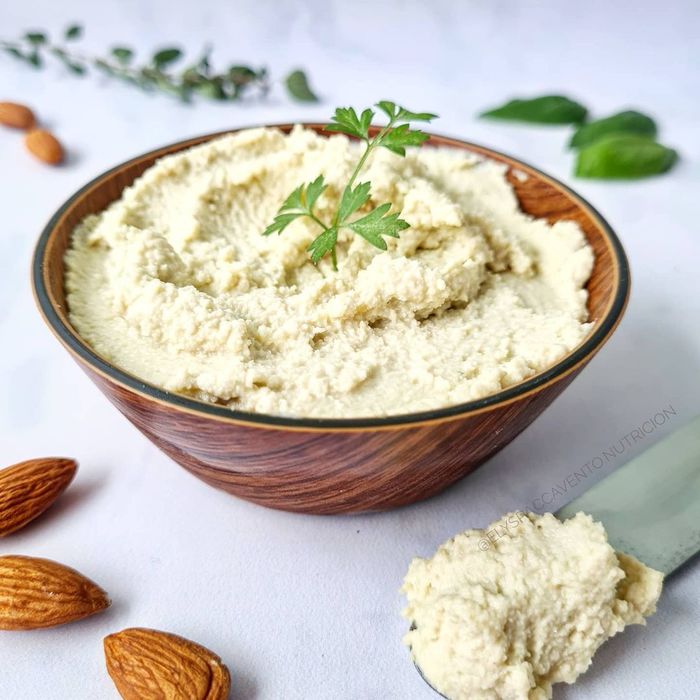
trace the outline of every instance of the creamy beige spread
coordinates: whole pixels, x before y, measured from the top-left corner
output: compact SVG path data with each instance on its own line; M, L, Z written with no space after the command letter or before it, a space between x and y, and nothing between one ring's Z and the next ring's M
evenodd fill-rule
M431 559L415 558L411 564L402 588L409 602L404 614L413 624L405 639L416 663L431 685L452 700L542 700L552 697L552 683L571 683L590 666L593 655L602 643L630 624L645 624L644 618L653 613L661 592L663 575L631 557L612 550L602 525L583 513L561 523L552 514L510 513L485 530L469 530L444 543Z
M246 130L159 160L102 214L88 217L76 229L66 259L66 284L70 319L83 338L107 360L144 381L167 390L246 411L306 417L384 416L438 408L483 397L519 382L547 368L579 344L588 332L585 284L592 268L592 251L574 222L547 223L524 215L500 165L454 149L421 148L402 158L379 148L359 179L372 181L371 206L390 201L410 225L383 253L349 231L340 234L338 273L325 261L315 268L305 248L320 231L312 221L297 219L280 237L260 235L291 190L323 173L330 186L319 202L319 213L328 220L359 156L358 145L341 135L326 138L297 126L289 136L270 128Z

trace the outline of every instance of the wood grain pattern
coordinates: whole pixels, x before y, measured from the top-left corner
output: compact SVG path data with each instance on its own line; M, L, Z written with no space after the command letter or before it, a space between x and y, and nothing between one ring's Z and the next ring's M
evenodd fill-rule
M587 287L589 316L594 323L593 335L575 352L546 373L491 398L410 421L391 418L378 421L317 421L310 424L289 419L282 425L185 400L169 398L102 365L84 345L67 319L63 279L63 257L73 228L86 214L99 212L121 195L122 190L160 157L214 138L213 134L173 145L126 163L94 181L69 202L40 241L34 281L39 304L50 326L91 378L126 417L164 452L208 483L259 504L287 510L318 513L343 513L394 508L434 495L472 471L526 428L574 378L613 332L624 310L628 288L626 261L618 241L595 211L568 189L525 164L479 146L433 135L429 143L468 150L509 165L508 177L525 212L551 221L574 220L581 226L596 255L593 272ZM307 125L318 130L322 125Z

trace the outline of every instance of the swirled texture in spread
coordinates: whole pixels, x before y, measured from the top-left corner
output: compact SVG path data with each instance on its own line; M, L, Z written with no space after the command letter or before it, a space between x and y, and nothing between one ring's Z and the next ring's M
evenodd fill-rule
M245 411L308 417L384 416L437 408L480 398L521 381L550 366L580 343L588 332L585 284L592 268L593 254L577 224L567 221L552 224L523 215L501 165L452 149L421 148L402 158L379 148L360 177L373 183L369 207L391 201L410 225L383 253L350 232L340 232L338 273L325 261L317 268L311 264L306 247L320 231L315 223L299 218L280 237L260 235L292 188L323 173L330 187L317 204L321 218L329 219L359 155L359 145L340 135L326 138L297 126L289 135L270 128L246 130L162 159L148 170L105 211L80 223L65 258L69 316L81 336L109 361L146 382L171 391Z

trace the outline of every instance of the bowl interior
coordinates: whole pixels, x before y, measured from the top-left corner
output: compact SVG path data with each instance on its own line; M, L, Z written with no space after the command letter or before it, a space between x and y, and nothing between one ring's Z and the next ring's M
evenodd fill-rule
M626 258L620 242L602 217L585 201L567 187L527 164L484 147L443 136L432 135L428 144L466 150L508 165L507 178L513 187L525 213L548 221L573 220L581 227L594 251L595 259L592 274L587 284L589 318L594 324L592 332L577 349L551 368L522 383L484 399L431 412L433 417L464 412L492 404L537 387L589 358L602 344L615 327L624 310L629 289L629 275ZM68 319L64 285L64 257L73 229L87 215L100 212L120 197L123 190L127 187L159 158L224 135L231 131L201 136L164 147L117 166L86 185L59 210L48 224L38 244L34 264L34 287L42 313L61 341L93 365L97 362L108 366L80 338ZM236 412L163 392L130 377L139 389L170 402L210 413L235 416ZM332 424L357 423L357 419L323 420L283 419L237 414L255 422ZM392 416L387 419L374 419L385 423L406 423L407 416ZM129 376L110 367L111 379L123 380ZM324 124L305 124L319 132ZM277 127L288 132L294 125L284 124ZM420 418L423 414L413 414L412 418Z

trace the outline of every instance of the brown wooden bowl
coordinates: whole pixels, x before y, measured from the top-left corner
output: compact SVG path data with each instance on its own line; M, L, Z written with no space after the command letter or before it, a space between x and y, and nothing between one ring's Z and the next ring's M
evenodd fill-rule
M528 165L487 148L441 136L430 136L430 144L467 150L509 165L508 176L526 213L551 221L574 220L580 224L595 253L594 269L588 283L590 319L594 321L593 331L578 348L547 370L502 392L468 403L415 414L367 419L301 419L246 413L198 401L158 389L111 365L82 340L67 318L63 260L72 230L86 215L98 212L120 197L122 191L159 158L223 135L218 133L186 140L151 152L124 163L93 180L69 199L50 220L37 243L33 264L33 284L39 309L52 331L97 386L134 425L169 456L209 484L265 506L308 513L343 513L389 509L423 499L444 490L498 451L529 425L577 375L616 328L626 305L629 288L628 264L620 242L606 222L588 203L564 185ZM318 132L322 124L307 124ZM279 125L288 132L292 125Z

